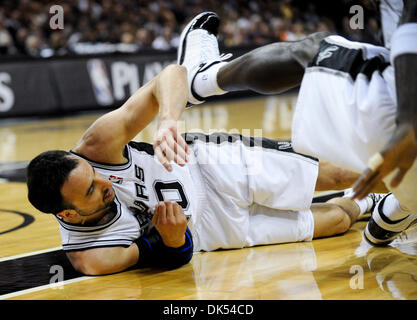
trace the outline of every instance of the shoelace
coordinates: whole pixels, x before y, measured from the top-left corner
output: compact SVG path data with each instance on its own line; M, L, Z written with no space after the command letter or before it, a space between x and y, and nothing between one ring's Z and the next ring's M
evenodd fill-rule
M386 194L370 193L369 196L373 203L371 207L370 212L372 213L374 209L379 202Z

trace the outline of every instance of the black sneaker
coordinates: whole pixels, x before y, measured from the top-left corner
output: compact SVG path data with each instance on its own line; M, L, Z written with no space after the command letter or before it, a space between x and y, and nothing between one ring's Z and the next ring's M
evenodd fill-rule
M377 246L385 246L391 243L398 235L409 227L417 217L417 215L411 214L404 218L399 220L392 221L383 214L382 209L385 199L392 193L389 193L380 200L375 207L373 211L372 216L369 221L365 229L364 234L365 239L372 245Z

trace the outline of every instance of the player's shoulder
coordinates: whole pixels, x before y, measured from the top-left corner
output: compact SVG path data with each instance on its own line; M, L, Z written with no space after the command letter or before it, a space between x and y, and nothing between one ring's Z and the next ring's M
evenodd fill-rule
M107 147L104 143L85 143L81 142L71 149L73 153L80 156L93 162L111 164L115 165L118 164L122 164L126 162L126 159L124 155L124 148L117 148L111 149Z
M104 137L93 130L88 130L71 150L74 153L92 161L95 162L111 164L121 164L126 162L126 159L124 155L124 151L127 145L124 144L112 143L111 139Z

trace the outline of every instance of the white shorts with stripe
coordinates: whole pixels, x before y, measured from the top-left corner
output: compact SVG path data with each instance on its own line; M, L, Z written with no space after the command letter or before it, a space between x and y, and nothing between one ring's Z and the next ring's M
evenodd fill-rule
M292 130L292 143L296 151L329 161L357 172L361 172L366 168L369 158L384 147L394 132L397 106L396 99L394 69L389 64L389 51L385 48L363 43L349 41L339 36L331 36L323 40L319 51L306 71L302 81L293 119ZM405 209L417 212L417 163L408 173L399 187L391 190ZM389 182L391 176L384 181Z
M294 152L289 142L279 142L273 140L218 133L209 135L191 133L186 135L186 141L193 144L193 161L199 162L197 166L192 166L192 174L198 186L196 190L204 190L205 194L198 197L200 199L199 208L192 214L192 228L196 250L209 251L222 248L240 248L258 245L311 240L314 232L314 221L310 208L314 194L318 171L318 160Z

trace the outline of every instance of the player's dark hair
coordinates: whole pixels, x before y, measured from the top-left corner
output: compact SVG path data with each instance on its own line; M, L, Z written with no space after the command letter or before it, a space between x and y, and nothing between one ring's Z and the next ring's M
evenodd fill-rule
M55 214L65 209L72 208L63 200L60 190L62 186L67 179L71 171L77 166L78 162L75 158L69 157L71 155L68 151L55 150L43 152L32 160L29 164L27 170L27 176L28 198L32 205L39 210L45 213L51 213Z

